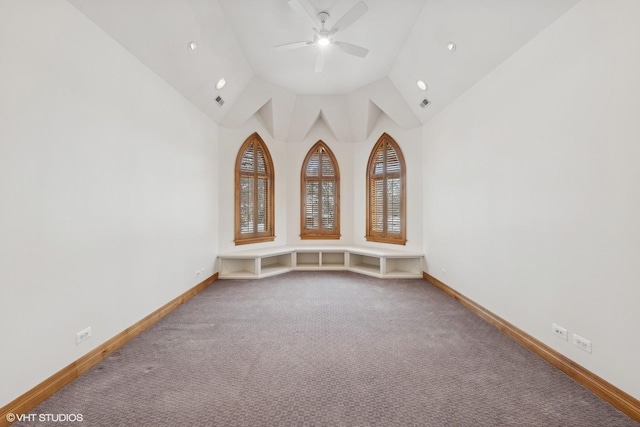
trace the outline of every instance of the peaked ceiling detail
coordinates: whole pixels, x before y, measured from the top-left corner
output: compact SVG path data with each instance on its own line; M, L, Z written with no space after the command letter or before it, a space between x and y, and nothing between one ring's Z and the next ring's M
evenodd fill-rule
M278 52L272 46L313 37L312 23L290 7L288 0L108 0L67 0L214 121L226 127L238 128L256 114L276 140L294 142L303 140L314 126L326 124L339 142L364 141L383 115L407 130L425 123L580 0L364 0L368 10L353 24L335 34L335 41L344 41L366 47L370 52L363 58L346 54L333 46L327 50L323 72L314 73L317 46ZM328 29L361 0L295 0L306 5L311 13L328 12ZM423 92L415 85L418 78L427 82L428 90ZM453 54L445 45L452 40L459 47ZM226 78L227 86L218 90L215 86L220 78ZM425 97L432 103L423 109L419 104ZM198 47L194 52L186 48L194 40ZM221 106L214 101L218 95L226 102Z
M253 77L238 97L221 124L226 127L235 128L239 127L259 111L265 125L276 139L291 142L302 141L318 119L323 119L339 142L349 142L363 140L367 138L382 112L404 129L409 129L420 125L420 121L402 98L390 79L384 78L374 83L346 95L298 95L269 83L257 77ZM374 104L378 113L372 114L370 104Z

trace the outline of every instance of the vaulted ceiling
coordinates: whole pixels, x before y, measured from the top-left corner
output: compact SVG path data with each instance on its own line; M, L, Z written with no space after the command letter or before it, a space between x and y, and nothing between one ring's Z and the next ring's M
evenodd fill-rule
M325 48L323 71L315 72L319 46L309 46L288 50L276 50L273 46L314 39L313 27L320 28L320 22L308 16L327 11L326 25L329 29L358 4L356 0L67 0L214 121L224 126L235 128L241 126L254 115L258 115L276 140L300 142L318 121L324 122L339 142L364 141L383 114L407 130L425 123L580 0L363 0L367 11L351 24L335 33L333 41L350 43L369 49L364 58L345 53L335 45ZM421 79L429 86L423 91L415 83ZM215 89L220 78L227 80L223 89ZM197 46L196 51L186 48L192 40ZM454 42L457 48L452 52L446 46ZM431 102L425 107L420 105L425 98ZM214 99L219 96L225 102L221 105Z

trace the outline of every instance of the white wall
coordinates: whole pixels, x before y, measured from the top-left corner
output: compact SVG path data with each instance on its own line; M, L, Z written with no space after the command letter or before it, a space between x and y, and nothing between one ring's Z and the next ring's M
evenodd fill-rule
M2 307L0 311L0 383L0 407L212 274L217 246L217 126L64 0L5 0L0 3L0 283ZM90 325L94 336L76 347L75 333ZM203 274L196 278L195 271L204 268Z
M423 172L422 153L422 136L420 127L408 130L401 129L390 119L386 115L382 115L367 140L354 144L353 165L354 187L354 199L353 203L354 217L354 243L358 245L383 247L393 249L423 251L422 200L422 192L421 185ZM366 193L367 163L373 147L384 132L388 133L400 146L406 163L406 219L407 223L406 234L407 241L405 246L371 242L367 242L365 238L366 230Z
M229 252L283 245L287 244L287 214L288 210L287 199L287 169L290 163L286 144L274 140L265 126L257 116L253 116L244 124L238 128L233 129L221 126L219 128L219 179L220 183L219 194L219 219L220 229L219 244L220 252ZM274 165L275 185L275 241L269 242L236 246L234 242L235 234L234 235L235 164L239 149L249 136L255 132L259 133L268 149Z
M640 265L640 77L640 2L633 0L600 1L583 0L424 127L424 239L429 273L635 397L640 398L639 337ZM592 355L551 334L552 321L593 341Z

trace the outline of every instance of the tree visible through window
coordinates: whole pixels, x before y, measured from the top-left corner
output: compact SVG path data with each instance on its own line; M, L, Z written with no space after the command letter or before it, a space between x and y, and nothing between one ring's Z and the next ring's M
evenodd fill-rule
M274 177L273 164L268 149L258 134L254 132L244 143L240 149L236 160L235 175L235 241L236 245L274 240Z
M339 171L337 162L332 152L322 141L318 141L309 151L303 163L301 175L301 239L340 239L339 194Z
M373 148L369 160L367 170L367 222L366 239L370 241L399 244L406 244L405 193L405 162L401 151L398 145L388 134L384 133Z

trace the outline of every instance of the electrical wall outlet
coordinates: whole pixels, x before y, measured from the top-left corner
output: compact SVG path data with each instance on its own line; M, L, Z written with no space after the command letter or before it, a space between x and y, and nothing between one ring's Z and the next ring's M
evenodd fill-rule
M573 336L573 344L583 350L589 353L592 353L592 345L591 341L578 335L574 333Z
M88 327L76 333L76 345L77 345L88 339L92 336L92 331L91 327Z
M552 323L552 333L568 342L568 330L554 323Z

